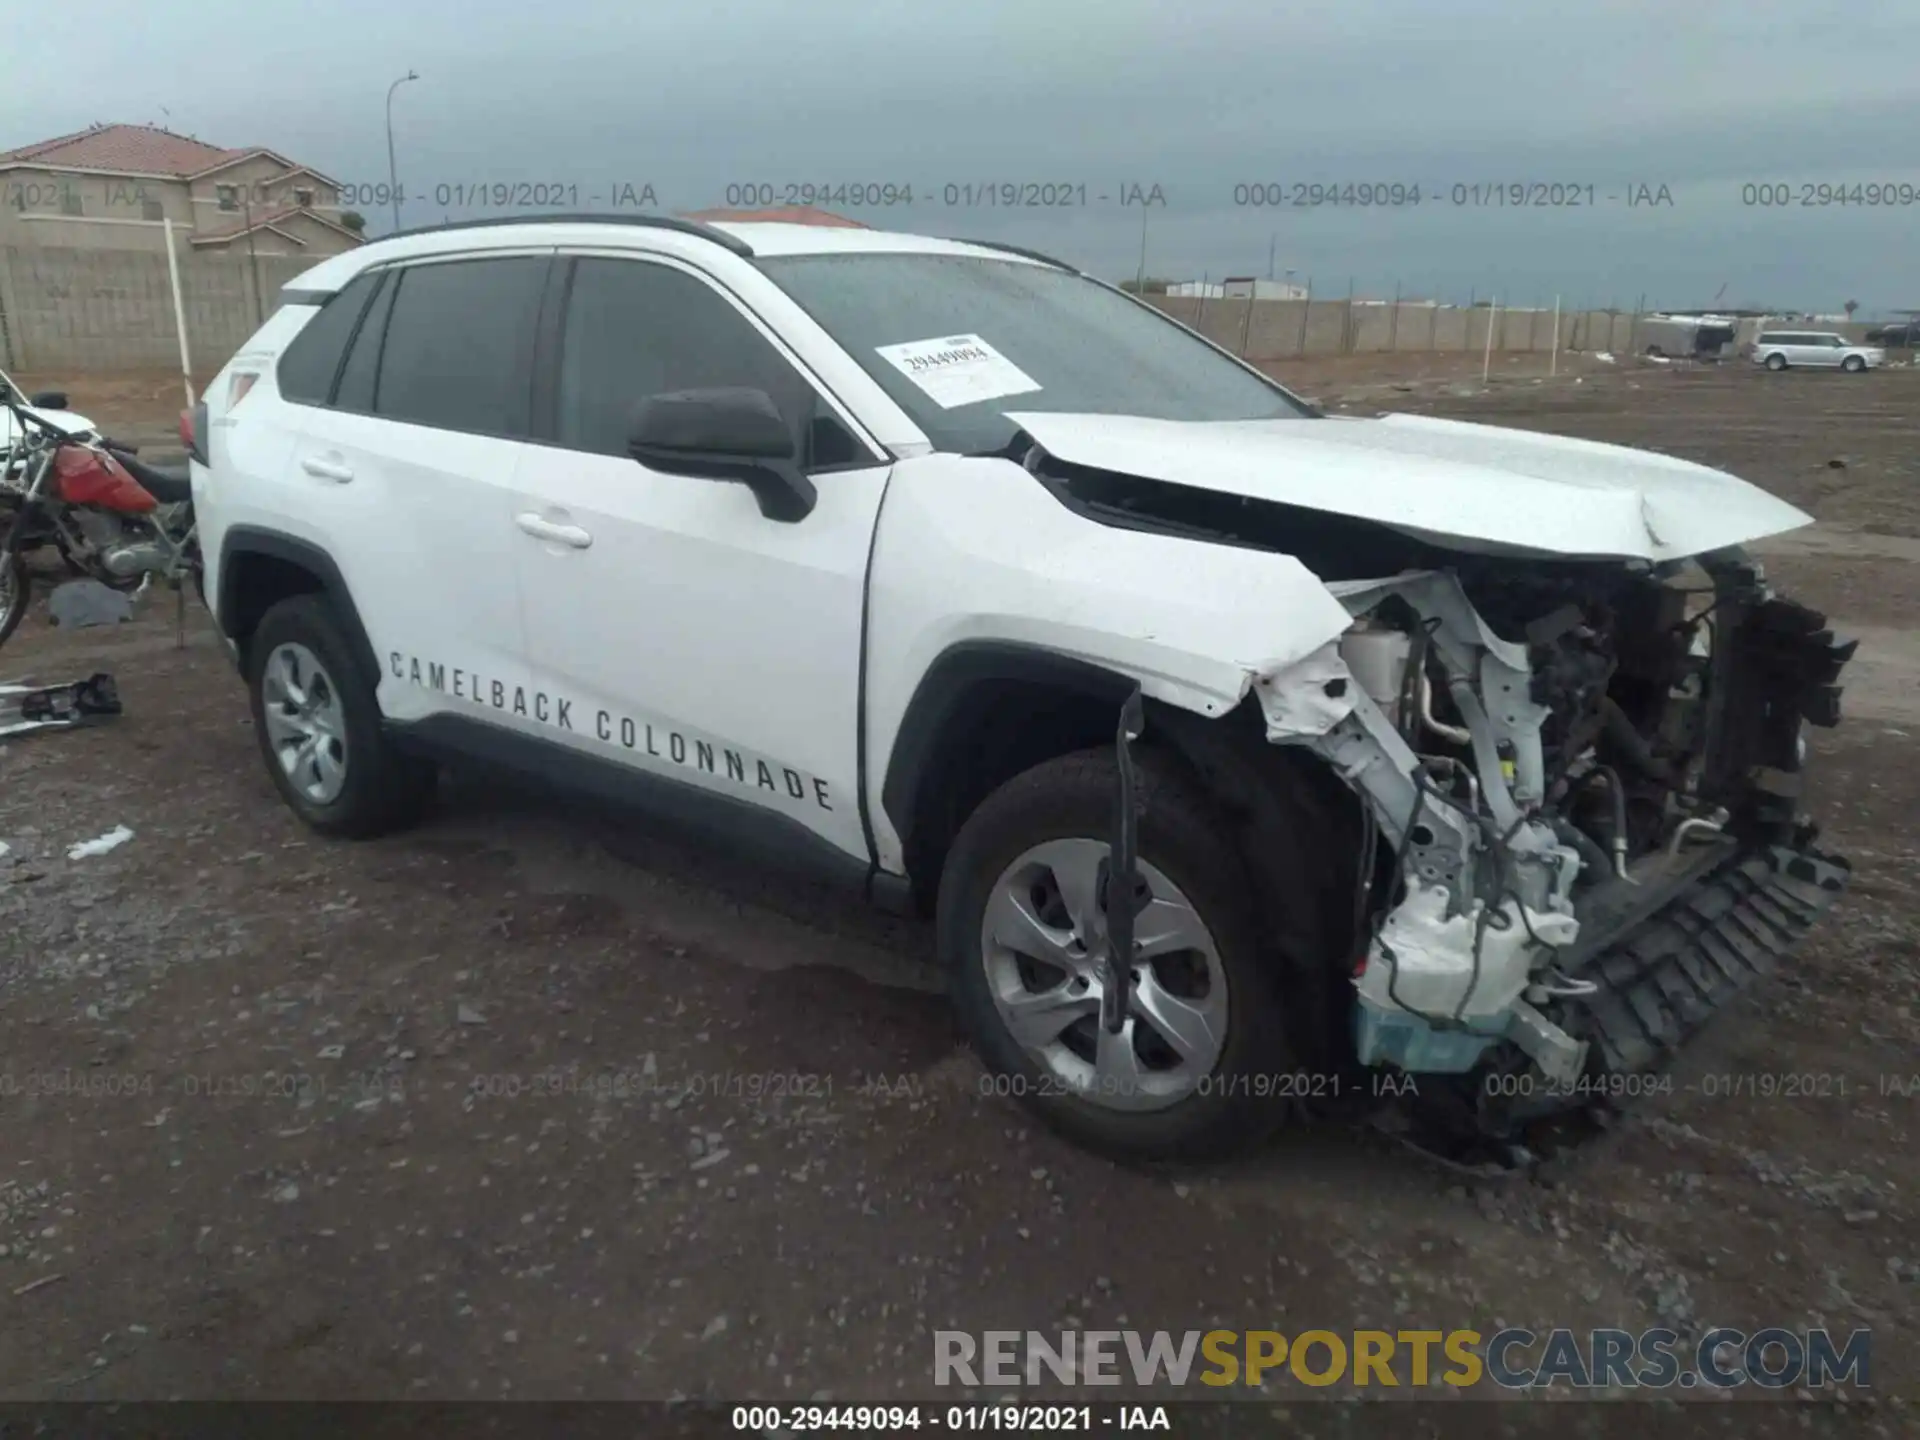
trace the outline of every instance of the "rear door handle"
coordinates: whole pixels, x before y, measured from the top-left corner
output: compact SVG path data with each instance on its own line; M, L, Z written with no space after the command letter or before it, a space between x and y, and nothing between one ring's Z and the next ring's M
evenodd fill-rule
M307 474L337 483L349 483L353 478L353 470L342 462L316 457L302 458L301 467Z
M547 521L535 512L523 512L515 516L517 525L527 534L546 541L563 544L576 549L587 549L592 543L591 534L580 527Z

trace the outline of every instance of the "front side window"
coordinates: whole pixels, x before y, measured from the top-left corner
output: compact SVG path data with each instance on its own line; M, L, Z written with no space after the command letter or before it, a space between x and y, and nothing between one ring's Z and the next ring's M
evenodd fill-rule
M530 346L549 261L543 257L502 257L415 265L400 272L381 351L374 411L394 420L478 434L521 438L529 433Z
M1025 262L962 255L861 253L768 257L756 263L836 340L943 451L977 454L1003 449L1018 431L1006 411L1109 414L1189 421L1238 421L1306 418L1313 413L1305 403L1236 363L1156 311L1075 273Z
M681 270L647 261L589 258L578 259L570 290L560 348L556 439L567 448L625 457L635 407L649 395L694 389L743 387L764 391L788 422L803 469L855 463L867 456L808 381L741 312L709 284Z

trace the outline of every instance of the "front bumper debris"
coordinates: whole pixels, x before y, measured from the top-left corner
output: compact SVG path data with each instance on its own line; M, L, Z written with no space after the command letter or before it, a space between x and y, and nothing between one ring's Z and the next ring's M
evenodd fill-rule
M1561 1001L1562 1024L1590 1038L1601 1073L1630 1074L1652 1069L1756 980L1768 974L1842 895L1852 875L1845 859L1816 851L1773 846L1728 861L1671 901L1650 920L1572 970L1575 976L1598 984L1595 994Z
M1564 974L1595 987L1590 994L1560 997L1542 1007L1548 1018L1587 1046L1586 1070L1573 1084L1554 1084L1530 1069L1528 1057L1509 1045L1469 1076L1413 1076L1419 1092L1405 1114L1413 1144L1444 1159L1495 1157L1505 1167L1524 1163L1546 1149L1536 1127L1567 1121L1603 1127L1634 1100L1659 1089L1631 1079L1658 1071L1711 1019L1773 970L1844 893L1852 874L1847 860L1818 850L1778 845L1736 853L1731 845L1679 866L1664 884L1643 870L1636 883L1656 892L1650 903L1601 921L1583 955L1565 956Z

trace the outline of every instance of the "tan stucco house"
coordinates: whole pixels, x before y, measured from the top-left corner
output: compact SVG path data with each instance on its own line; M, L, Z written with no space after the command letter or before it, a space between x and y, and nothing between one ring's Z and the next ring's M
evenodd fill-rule
M0 153L0 247L56 246L95 249L161 251L164 247L164 221L172 220L176 245L183 250L323 257L357 246L361 237L343 224L339 182L266 148L225 149L151 126L113 123Z

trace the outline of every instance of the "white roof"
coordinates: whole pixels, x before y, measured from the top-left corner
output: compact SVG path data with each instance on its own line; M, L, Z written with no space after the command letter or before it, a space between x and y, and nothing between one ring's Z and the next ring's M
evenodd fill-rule
M324 260L287 283L282 291L323 295L334 293L365 269L375 265L442 254L541 249L554 247L622 249L711 261L717 250L715 239L697 232L637 223L556 218L503 224L479 222L377 240ZM720 222L702 228L731 235L751 247L756 257L875 253L953 255L1036 263L1004 250L946 239L900 232L788 223Z

